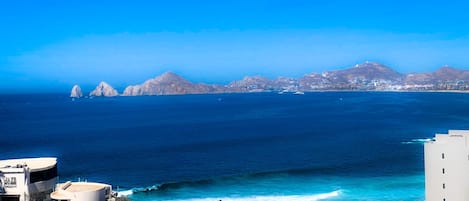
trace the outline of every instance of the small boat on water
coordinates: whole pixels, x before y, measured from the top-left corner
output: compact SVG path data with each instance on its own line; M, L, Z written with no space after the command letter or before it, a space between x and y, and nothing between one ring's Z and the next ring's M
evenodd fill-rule
M297 91L293 94L296 95L304 95L305 93L301 91Z
M289 90L284 89L284 90L278 92L278 94L282 94L289 93Z

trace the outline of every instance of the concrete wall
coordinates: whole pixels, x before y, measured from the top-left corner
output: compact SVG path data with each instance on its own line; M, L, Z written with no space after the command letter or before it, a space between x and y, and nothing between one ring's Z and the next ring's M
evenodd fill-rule
M20 201L28 201L32 198L38 198L49 200L50 194L55 186L57 182L57 177L46 181L42 181L31 184L28 184L28 180L27 177L28 173L27 169L21 168L2 168L0 171L0 195L20 195ZM12 181L13 177L16 182L16 185L6 185L7 181L8 180Z
M105 189L102 189L97 191L83 192L79 192L75 193L75 198L70 201L106 201L105 196Z
M0 194L7 195L21 195L20 200L25 200L24 193L28 191L27 185L26 184L25 173L23 168L9 168L5 169L2 169L0 175L0 185L2 186L0 189L3 189L3 192L0 192ZM7 180L13 181L11 180L14 179L16 183L16 185L7 185Z
M52 198L58 200L81 201L107 201L111 196L112 186L105 184L98 183L78 182L66 182L57 186L56 191L50 194Z

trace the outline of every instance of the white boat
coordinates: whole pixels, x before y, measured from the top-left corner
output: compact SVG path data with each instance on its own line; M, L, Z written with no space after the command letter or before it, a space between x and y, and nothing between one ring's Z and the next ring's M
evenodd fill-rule
M278 94L282 94L289 93L289 91L285 89L283 90L278 92Z
M296 95L304 95L305 93L301 91L297 91L293 94Z

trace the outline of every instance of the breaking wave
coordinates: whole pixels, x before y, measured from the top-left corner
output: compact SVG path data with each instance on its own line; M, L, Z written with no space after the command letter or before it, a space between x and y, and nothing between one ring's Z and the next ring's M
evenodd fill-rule
M341 190L337 190L332 192L306 195L274 195L270 196L262 195L254 195L242 197L215 197L199 198L177 199L171 199L167 201L212 201L216 200L227 201L317 201L330 198L337 197L341 194ZM130 196L135 193L147 192L152 191L158 190L158 187L155 188L151 187L149 188L136 188L136 189L120 191L118 192L119 196Z
M340 195L340 190L336 190L336 191L325 193L309 195L295 195L273 196L257 196L235 197L226 197L214 198L216 197L208 198L199 198L190 199L172 200L169 201L212 201L216 200L227 201L317 201L331 198L336 197Z
M406 141L400 143L402 144L424 144L426 142L433 140L433 138L424 138L420 139L413 139L409 141Z
M326 182L325 180L317 181L310 181L306 179L308 183L298 184L294 184L288 179L296 178L300 175L306 175L312 172L316 172L322 168L307 169L258 173L244 175L232 176L189 181L172 182L137 188L118 190L118 196L125 196L134 200L157 201L155 200L178 201L242 201L246 200L255 201L317 201L339 196L344 192L339 186L323 188L311 187L309 182L318 183L322 183Z
M163 189L160 187L164 185L153 185L155 186L151 186L143 188L134 188L126 190L122 190L117 192L118 194L118 196L130 196L136 193L146 193L156 191Z
M359 175L350 176L343 173L348 171L341 165L330 167L319 167L273 171L204 179L162 183L139 188L123 189L117 193L122 196L127 196L131 199L137 201L246 201L314 201L337 200L384 200L388 201L397 200L413 201L418 200L423 200L423 178L421 174L413 175L405 175L377 176L369 173L358 176ZM424 142L423 138L413 142ZM359 162L355 166L361 167Z
M118 196L125 196L125 197L129 196L133 194L133 190L125 190L121 191L118 191Z
M137 201L253 201L315 201L338 200L355 200L372 201L376 200L389 201L399 200L408 201L424 201L424 180L423 175L419 174L415 175L400 175L373 177L345 177L308 175L297 176L289 174L273 175L255 176L244 177L240 176L181 182L166 183L159 185L154 185L143 188L137 188L127 189L117 192L121 196L127 196L131 199Z

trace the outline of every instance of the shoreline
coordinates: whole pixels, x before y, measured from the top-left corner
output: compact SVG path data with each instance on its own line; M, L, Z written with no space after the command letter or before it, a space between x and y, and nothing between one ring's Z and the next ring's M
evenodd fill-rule
M358 93L369 92L374 93L372 92L381 93L469 93L469 90L464 91L462 90L434 90L420 91L398 90L316 90L312 91L300 91L306 93L325 93L332 92L336 93L341 92L348 92L346 93L354 92ZM282 91L257 91L253 92L231 92L209 93L195 93L177 94L173 94L151 95L123 95L111 96L105 97L107 96L100 96L105 98L120 97L140 97L145 96L143 97L158 96L173 96L196 95L218 95L241 94L256 94L273 93L277 93ZM295 95L302 96L294 93L296 92L287 92L277 95ZM92 96L94 98L98 96Z
M345 92L349 93L352 92L359 93L368 92L375 93L373 92L380 93L469 93L469 90L420 90L410 91L412 90L315 90L313 91L300 91L306 93L312 93ZM254 94L273 93L277 93L282 91L256 91L254 92L231 92L209 93L197 93L175 94L151 95L124 95L120 94L116 96L89 96L77 98L78 97L70 97L68 98L83 99L92 97L97 98L104 97L102 98L123 97L140 97L145 96L143 97L158 96L173 96L196 95L217 95L240 94ZM33 95L62 95L69 94L66 92L30 92L28 93L0 93L0 96L20 95L24 96ZM295 92L287 92L278 95L294 95Z

